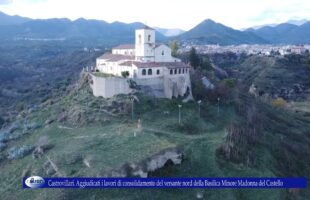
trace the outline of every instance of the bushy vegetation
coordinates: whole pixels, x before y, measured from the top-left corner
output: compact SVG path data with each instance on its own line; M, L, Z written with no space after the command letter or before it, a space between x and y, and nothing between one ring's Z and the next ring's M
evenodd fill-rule
M122 71L121 73L122 77L127 78L129 75L129 71Z
M189 61L191 66L195 69L200 65L200 60L195 48L193 47L192 47L189 53Z
M5 149L7 145L5 143L1 142L0 143L0 151L4 150Z
M248 90L233 77L214 77L215 89L205 89L200 81L205 72L211 69L209 56L202 56L206 65L199 66L192 73L194 100L186 103L177 98L172 100L158 99L140 94L134 94L134 115L131 119L131 103L128 95L119 95L109 99L93 97L86 77L82 75L77 85L70 85L68 81L60 81L56 88L43 92L48 94L34 112L28 112L29 108L26 101L22 113L18 119L20 123L0 131L0 149L2 143L4 147L0 154L0 159L18 159L14 161L0 162L1 168L0 187L4 188L0 198L29 199L37 198L58 199L114 199L149 199L151 192L154 199L192 199L197 197L197 190L151 190L135 190L134 194L131 190L36 190L26 191L18 188L12 193L15 186L20 184L20 176L26 169L31 174L46 176L101 176L112 170L117 169L125 163L138 162L153 155L162 149L179 147L184 153L184 162L177 166L166 166L153 176L178 177L185 176L202 177L237 177L304 176L309 179L310 170L308 165L310 156L309 141L310 120L288 110L276 109L253 97L246 95ZM283 190L249 190L201 190L199 192L209 199L282 199L289 198L289 194ZM272 62L275 58L249 58L241 67L246 74L240 78L245 83L257 81L255 78L266 65ZM301 198L309 196L309 190L304 190L296 195ZM182 104L180 125L178 121L178 104ZM47 157L57 166L58 171L52 170ZM237 57L227 55L234 62L239 62ZM36 155L26 156L35 148ZM196 100L203 100L199 108ZM11 180L12 184L8 186L7 181ZM48 148L51 143L55 148ZM12 174L17 175L10 180ZM34 134L27 134L36 130Z
M25 123L23 127L22 126L18 124L14 124L7 128L2 130L0 130L0 142L7 142L13 140L15 140L23 136L24 135L29 133L40 127L41 126L37 123Z
M169 45L171 49L171 55L175 57L177 56L177 52L179 47L178 48L178 44L177 41L173 40L174 41L171 41Z
M32 146L24 146L20 147L14 147L10 148L7 152L8 153L8 157L7 158L11 160L15 159L19 159L22 158L27 155L31 153L31 151L35 148Z
M0 49L0 80L1 84L0 101L0 116L7 122L13 121L13 118L22 112L27 112L29 108L34 107L50 97L55 93L64 93L68 85L76 81L80 72L84 67L94 65L95 58L104 52L102 51L84 51L85 44L79 43L55 42L18 41L3 41L2 39Z
M306 66L310 67L310 57L309 52L303 55L299 54L291 54L285 55L283 62L291 63L296 64L298 64L294 66L297 66L301 64L308 65Z
M0 130L2 126L5 122L4 120L0 115Z
M272 104L273 107L278 108L283 108L287 107L287 103L283 98L279 97L279 98L273 100L271 104Z
M192 135L199 134L201 130L200 129L199 122L197 118L193 117L193 119L191 120L186 120L179 125L178 124L177 129L181 132L183 132L187 134Z

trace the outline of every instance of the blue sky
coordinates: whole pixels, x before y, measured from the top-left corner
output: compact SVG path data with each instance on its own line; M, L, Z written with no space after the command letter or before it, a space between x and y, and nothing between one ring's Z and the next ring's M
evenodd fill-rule
M153 26L168 28L179 28L188 30L196 25L205 19L212 19L218 22L234 28L240 29L265 24L269 24L285 22L291 19L306 19L310 20L310 0L152 0L154 1L146 0L0 0L0 10L11 15L19 15L34 18L69 18L73 20L82 17L88 19L95 19L104 20L108 22L119 21L128 23L139 21L147 24Z

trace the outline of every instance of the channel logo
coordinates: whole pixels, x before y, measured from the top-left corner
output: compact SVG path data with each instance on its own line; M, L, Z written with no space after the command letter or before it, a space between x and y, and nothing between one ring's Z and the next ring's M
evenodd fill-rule
M31 188L38 188L43 187L44 183L45 185L45 181L42 177L38 176L30 176L32 177L27 177L29 178L25 179L25 185Z

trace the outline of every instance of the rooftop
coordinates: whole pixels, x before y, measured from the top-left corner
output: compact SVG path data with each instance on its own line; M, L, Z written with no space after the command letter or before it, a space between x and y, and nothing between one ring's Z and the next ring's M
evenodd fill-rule
M133 60L136 58L133 56L128 55L114 54L110 53L106 53L104 54L97 59L103 59L110 62L114 62L124 60Z
M144 62L130 61L126 61L126 62L119 64L122 66L129 66L134 65L138 67L138 68L142 68L159 67L166 67L170 69L171 68L188 68L189 66L182 62Z
M118 46L117 46L112 49L135 49L135 45L133 44L123 44Z
M138 30L141 29L156 30L146 25L142 26L144 27L138 29Z

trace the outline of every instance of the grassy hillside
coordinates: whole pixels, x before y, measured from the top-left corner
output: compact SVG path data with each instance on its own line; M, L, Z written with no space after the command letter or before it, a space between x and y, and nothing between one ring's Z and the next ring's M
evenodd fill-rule
M77 81L79 77L79 72L86 66L93 66L95 58L102 54L104 51L102 47L100 52L89 48L89 51L86 51L82 48L90 46L83 46L83 44L75 44L51 42L38 42L34 41L16 42L6 41L1 43L0 50L0 115L7 123L23 108L33 109L51 94L55 90L65 90L67 86Z
M206 199L275 199L296 198L287 190L263 190L249 189L237 190L233 189L217 190L189 189L161 189L83 190L67 190L55 189L21 190L21 178L28 175L53 176L104 176L108 171L116 169L129 162L138 162L155 154L165 149L177 147L181 149L184 155L184 160L181 165L167 166L150 174L150 176L181 177L263 177L286 176L304 176L309 178L310 169L308 165L310 156L309 140L310 120L294 113L275 109L250 97L240 95L225 104L221 104L218 112L217 105L203 100L201 117L198 116L198 105L194 102L183 103L181 111L181 125L178 124L178 100L157 99L137 94L139 100L135 102L134 119L131 119L131 105L127 96L118 96L110 99L96 98L92 95L86 80L83 76L81 80L77 85L68 87L66 95L55 92L51 98L42 103L38 110L30 113L26 111L21 112L14 125L6 129L1 129L1 137L8 138L2 142L6 146L1 149L0 176L0 199L7 199L186 199L195 199L198 192L202 193ZM30 153L36 146L46 146L44 153L36 159ZM14 148L26 147L32 150L26 151L18 158L12 159ZM247 131L240 135L234 132L229 127L236 123ZM310 195L309 190L298 191L298 199L305 199ZM235 145L229 147L233 154L227 154L224 147L228 142ZM246 134L252 132L250 127L257 127L257 135ZM138 119L141 120L142 130L137 127ZM53 169L51 162L55 166L57 170Z
M310 83L309 77L310 69L309 56L289 55L290 56L280 57L281 58L274 57L252 56L247 59L239 65L234 68L239 71L238 78L244 83L249 86L253 83L257 88L258 92L262 94L266 93L273 97L279 96L285 99L305 99L304 95L305 96L309 95Z

